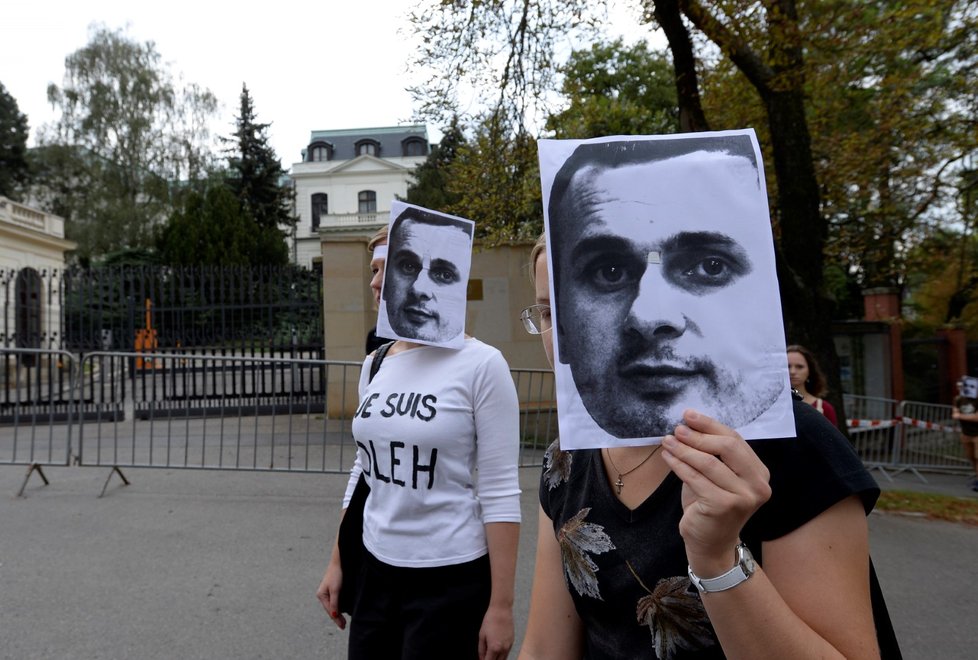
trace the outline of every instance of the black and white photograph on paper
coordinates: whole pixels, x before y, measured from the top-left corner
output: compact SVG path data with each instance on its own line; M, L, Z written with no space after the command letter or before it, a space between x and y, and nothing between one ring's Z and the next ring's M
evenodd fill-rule
M394 200L392 204L386 264L378 315L377 330L379 335L417 343L460 349L464 343L467 284L470 272L474 222Z
M559 429L562 449L654 444L681 422L683 410L693 408L736 429L746 439L794 437L794 425L780 301L762 160L753 129L681 135L610 137L587 140L540 140L539 149L551 291Z
M978 399L978 378L966 376L961 379L962 386L961 393L964 397L975 399Z

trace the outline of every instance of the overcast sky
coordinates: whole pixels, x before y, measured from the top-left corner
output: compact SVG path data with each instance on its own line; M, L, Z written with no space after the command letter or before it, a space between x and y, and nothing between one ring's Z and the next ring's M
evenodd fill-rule
M151 40L173 74L210 89L222 104L222 114L211 130L222 135L231 134L242 83L248 84L260 122L271 123L269 139L286 169L298 160L312 130L390 126L411 121L413 108L410 96L404 89L411 80L404 69L410 40L397 32L406 26L406 12L415 3L405 0L323 0L313 3L231 3L212 0L153 2L110 0L6 0L0 13L0 80L28 118L33 146L37 127L56 118L45 97L48 83L63 84L65 57L88 43L89 27L95 21L111 29L124 28L130 37L141 42ZM622 24L637 33L634 19L624 18ZM429 138L441 138L435 127L429 125Z

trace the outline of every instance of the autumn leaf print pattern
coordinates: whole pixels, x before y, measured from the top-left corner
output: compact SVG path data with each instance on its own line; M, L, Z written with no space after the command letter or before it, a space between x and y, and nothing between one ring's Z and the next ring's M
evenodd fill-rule
M689 578L684 575L660 579L653 591L638 600L636 611L638 623L649 627L657 657L663 660L672 659L680 650L693 651L706 648L715 644L715 639L710 622L698 594L693 593ZM650 591L638 580L645 590Z
M570 475L571 469L572 453L561 449L559 445L559 438L553 441L546 451L543 460L544 470L543 474L545 482L548 486L548 490L552 490L568 479Z
M579 595L592 597L602 601L596 574L598 568L589 554L601 554L616 548L602 526L598 524L583 522L591 509L587 507L580 511L562 526L557 536L560 547L566 577Z

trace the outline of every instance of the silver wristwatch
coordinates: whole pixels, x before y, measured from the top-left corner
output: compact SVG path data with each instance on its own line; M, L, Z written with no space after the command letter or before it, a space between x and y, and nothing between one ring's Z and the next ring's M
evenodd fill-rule
M709 593L722 591L730 589L749 579L755 572L756 564L750 551L746 545L741 542L736 547L736 563L734 567L720 576L712 578L702 578L694 574L691 567L688 568L688 575L692 583L700 593Z

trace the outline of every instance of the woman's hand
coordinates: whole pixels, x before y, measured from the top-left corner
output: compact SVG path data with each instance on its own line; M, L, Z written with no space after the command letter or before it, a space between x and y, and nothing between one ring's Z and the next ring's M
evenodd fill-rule
M698 575L705 577L718 576L733 567L735 547L744 524L756 510L770 498L769 471L751 448L733 429L693 410L685 410L684 423L677 426L674 434L663 439L663 458L676 475L683 481L682 497L683 515L678 528L684 540L689 564Z
M345 629L346 619L339 610L339 596L342 583L342 571L339 560L338 550L334 548L333 555L322 580L316 593L317 598L327 613L340 630Z
M490 605L486 612L479 634L479 660L505 660L509 655L510 650L513 645L515 635L512 608Z

